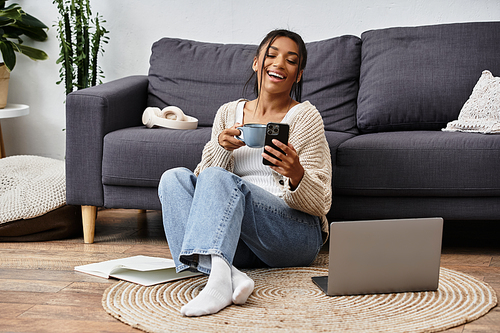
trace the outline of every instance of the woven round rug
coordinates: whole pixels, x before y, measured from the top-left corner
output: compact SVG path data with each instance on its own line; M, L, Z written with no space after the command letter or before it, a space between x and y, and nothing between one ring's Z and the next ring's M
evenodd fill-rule
M114 317L127 324L147 332L175 332L187 330L208 332L285 331L316 332L435 332L473 321L486 313L497 304L496 294L489 285L466 274L441 267L439 290L432 292L421 292L331 297L325 295L311 280L312 276L327 275L327 269L314 267L306 268L268 269L251 270L246 273L255 281L255 289L245 305L232 305L213 315L198 317L183 317L180 313L180 308L199 293L206 284L207 277L199 277L148 287L122 281L114 284L105 291L102 301L104 309Z

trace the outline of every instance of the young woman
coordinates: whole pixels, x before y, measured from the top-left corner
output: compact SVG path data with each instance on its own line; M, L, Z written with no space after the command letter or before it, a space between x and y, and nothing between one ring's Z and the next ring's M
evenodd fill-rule
M276 30L269 33L260 44L252 65L254 72L257 99L249 101L243 99L225 104L218 111L214 121L211 139L204 148L201 161L194 172L184 168L170 169L163 174L159 187L159 195L162 205L164 227L170 249L178 271L189 269L209 274L207 285L198 296L180 309L184 316L201 316L215 313L232 304L244 304L253 291L254 283L247 275L236 268L307 266L313 262L327 236L327 221L325 216L331 206L331 156L324 132L322 119L317 109L308 102L299 103L302 85L301 79L307 60L306 48L301 36L286 30ZM289 144L285 145L276 140L272 142L284 151L284 155L269 146L262 148L250 148L236 138L240 133L237 127L249 123L267 124L268 122L287 123L290 127ZM262 165L263 157L276 166ZM280 161L264 153L263 149L275 155Z

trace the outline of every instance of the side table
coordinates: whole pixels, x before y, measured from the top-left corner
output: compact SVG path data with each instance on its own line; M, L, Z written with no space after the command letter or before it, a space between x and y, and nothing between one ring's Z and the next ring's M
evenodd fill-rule
M29 107L28 105L18 104L7 104L5 108L4 109L0 109L0 119L7 118L12 118L27 115L29 114ZM5 150L2 133L1 128L1 124L0 126L0 158L2 158L6 157Z

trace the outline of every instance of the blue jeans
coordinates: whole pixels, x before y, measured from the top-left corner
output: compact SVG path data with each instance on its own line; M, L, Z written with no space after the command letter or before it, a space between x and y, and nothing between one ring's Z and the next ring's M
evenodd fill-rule
M318 217L290 208L282 199L222 168L212 167L206 169L196 177L190 170L183 168L170 169L163 174L159 186L159 196L162 206L163 221L166 237L178 272L187 269L196 270L209 275L211 267L211 254L219 255L229 264L238 268L253 267L276 267L307 266L313 262L322 245L321 225Z

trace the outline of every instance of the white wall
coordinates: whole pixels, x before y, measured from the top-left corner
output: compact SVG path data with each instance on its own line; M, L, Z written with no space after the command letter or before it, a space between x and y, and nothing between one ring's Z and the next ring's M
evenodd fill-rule
M258 43L269 30L276 28L287 28L298 32L306 42L348 34L359 36L365 30L389 27L475 21L487 21L500 20L500 0L347 0L343 1L309 0L210 0L91 0L94 13L98 12L106 19L110 40L101 63L107 81L133 74L147 74L150 49L153 42L165 36L224 43ZM16 0L22 7L50 27L48 41L42 43L25 41L29 45L44 49L51 59L36 63L21 55L17 57L17 66L11 74L9 98L9 103L29 104L31 114L21 117L1 120L6 151L8 156L24 154L44 156L63 160L65 153L65 96L63 86L57 85L59 66L55 64L59 53L54 24L58 15L56 7L51 0Z

